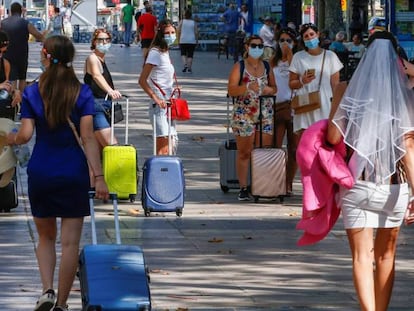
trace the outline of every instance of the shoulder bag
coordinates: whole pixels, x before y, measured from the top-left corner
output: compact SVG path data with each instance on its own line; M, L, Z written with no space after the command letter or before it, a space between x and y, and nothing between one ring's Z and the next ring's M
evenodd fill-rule
M321 108L321 103L320 90L324 66L326 52L324 49L324 53L322 63L321 72L318 85L318 90L316 91L294 96L292 99L291 105L294 110L294 114L300 114L309 112Z
M181 91L178 85L178 81L174 72L174 78L176 85L174 89L171 94L170 98L167 100L170 102L171 108L171 120L184 121L188 121L191 117L188 106L187 100L183 98L181 98ZM160 90L161 93L165 98L166 94L164 91L155 81L151 79L152 83Z

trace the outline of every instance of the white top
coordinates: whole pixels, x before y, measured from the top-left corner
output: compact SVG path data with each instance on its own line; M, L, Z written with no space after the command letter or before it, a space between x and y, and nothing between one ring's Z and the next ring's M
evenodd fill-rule
M64 7L60 8L60 13L63 17L63 24L67 24L71 23L71 21L72 9L69 7Z
M275 48L276 47L276 43L274 39L274 33L272 30L272 28L267 25L264 24L261 28L259 34L259 35L263 41L264 46L267 47L271 47Z
M184 19L181 21L181 25L180 38L179 40L180 44L196 44L196 39L195 35L196 29L196 24L194 20L188 19Z
M276 103L279 103L287 101L291 99L291 90L289 87L289 62L287 61L281 61L280 59L277 66L273 68L274 75L276 80L277 90L276 99Z
M293 119L294 131L307 128L314 123L322 119L327 119L329 116L331 105L331 99L333 92L330 80L332 75L338 72L342 69L343 65L333 51L326 50L326 55L320 90L321 102L321 108L310 112L295 115ZM315 78L312 82L295 91L298 95L307 93L317 91L320 77L323 57L323 53L314 56L303 50L294 54L289 70L292 72L302 76L307 69L315 69Z
M364 45L362 44L356 45L352 42L348 44L346 44L346 46L347 50L353 52L357 52L354 54L349 56L352 57L357 58L361 58L364 53L366 49Z
M150 74L148 83L157 95L162 98L162 96L158 88L152 83L151 79L156 82L159 87L165 92L166 96L165 98L169 98L173 88L174 78L174 68L171 62L170 57L168 52L162 52L156 48L152 48L149 52L146 63L154 65L154 66Z

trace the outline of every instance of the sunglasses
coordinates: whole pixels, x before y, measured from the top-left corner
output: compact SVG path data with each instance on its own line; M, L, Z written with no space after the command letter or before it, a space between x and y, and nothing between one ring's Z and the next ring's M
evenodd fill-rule
M288 43L292 43L293 41L293 40L288 38L288 39L281 38L280 40L279 38L279 42L282 43L287 42Z
M108 38L97 38L96 40L99 42L111 42L111 38L107 37Z
M262 44L256 44L252 43L251 42L250 47L255 48L263 49L264 47L264 45Z

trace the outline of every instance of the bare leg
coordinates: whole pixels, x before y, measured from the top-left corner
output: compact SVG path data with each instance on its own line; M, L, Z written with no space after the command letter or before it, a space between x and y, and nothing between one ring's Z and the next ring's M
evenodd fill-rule
M93 133L95 133L95 136L99 143L102 148L111 144L110 137L111 129L109 128L104 128L106 129L97 130ZM118 142L116 138L117 137L114 137L113 144L117 144Z
M78 218L62 218L61 227L61 239L62 253L59 271L59 279L57 300L56 305L65 307L71 290L78 266L79 246L83 223L83 216Z
M273 144L273 135L267 134L262 134L262 139L263 147L271 147ZM256 138L255 139L255 145L256 147L260 147L260 132L257 131L255 134Z
M247 187L248 173L249 163L254 141L254 135L246 137L236 136L237 152L236 165L237 173L241 189Z
M188 57L187 60L187 66L191 71L192 67L193 58Z
M56 222L56 218L40 218L34 217L34 221L36 226L39 238L38 244L36 249L36 253L39 269L43 289L43 293L44 292L49 289L53 289L54 272L56 264L56 251L55 247L57 230Z
M354 283L360 304L361 311L376 311L375 301L374 278L374 271L373 228L358 228L356 229L346 229L353 259L353 273Z
M391 298L395 273L395 265L396 243L400 228L396 226L396 228L378 228L375 240L375 261L376 265L375 274L375 285L376 311L386 311L388 307Z
M187 59L186 55L182 55L181 58L182 56L182 60L184 68L188 67L187 60Z
M168 155L168 137L157 137L156 140L156 147L157 155Z
M295 177L297 169L296 155L296 151L297 147L295 140L295 136L293 132L293 124L294 123L290 122L286 125L287 131L287 150L288 154L287 165L287 190L288 192L292 192L293 185L293 181Z

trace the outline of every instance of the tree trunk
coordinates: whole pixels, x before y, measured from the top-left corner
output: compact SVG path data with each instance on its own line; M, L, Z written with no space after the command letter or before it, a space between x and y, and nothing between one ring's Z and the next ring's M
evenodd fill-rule
M328 29L334 34L335 34L340 30L345 30L345 29L341 7L341 0L328 0L330 1L325 1L325 23L323 28L321 29Z

